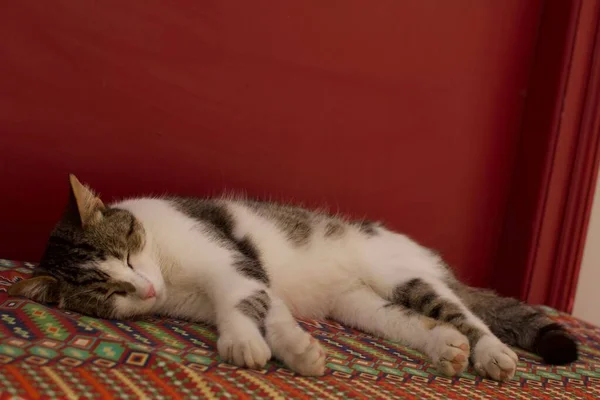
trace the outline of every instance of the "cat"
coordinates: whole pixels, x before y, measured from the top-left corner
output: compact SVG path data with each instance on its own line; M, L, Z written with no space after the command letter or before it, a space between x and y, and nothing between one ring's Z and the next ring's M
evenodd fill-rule
M515 299L498 296L491 291L469 287L460 283L438 254L377 222L357 221L293 206L228 197L205 199L174 197L130 199L106 206L89 187L70 174L69 201L64 214L50 235L45 252L32 277L15 283L9 290L9 294L58 305L62 308L102 318L123 319L155 314L215 324L219 333L217 348L222 359L237 366L261 369L273 355L295 372L307 376L324 375L326 353L317 340L299 326L295 317L318 319L329 318L389 340L400 342L426 354L439 372L448 376L460 375L471 363L479 375L501 381L511 380L519 359L509 345L538 353L549 364L567 364L577 359L577 344L565 329L537 309Z

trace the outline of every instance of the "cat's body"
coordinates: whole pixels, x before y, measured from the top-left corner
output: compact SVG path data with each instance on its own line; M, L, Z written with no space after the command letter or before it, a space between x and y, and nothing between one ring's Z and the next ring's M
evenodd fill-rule
M52 236L35 278L17 283L11 292L39 300L55 302L68 309L109 318L125 318L148 314L159 314L214 323L219 331L218 351L223 358L235 364L254 368L262 367L273 354L294 370L304 375L319 375L324 372L325 354L318 343L298 326L293 317L330 318L392 340L400 341L427 354L442 373L452 375L462 372L470 359L479 374L500 380L510 379L515 373L517 356L506 344L515 345L542 354L547 361L560 364L572 361L577 357L576 345L564 330L537 310L512 299L498 297L491 292L470 288L458 282L439 256L408 238L375 223L349 220L296 207L238 199L143 198L128 200L106 207L72 176L71 204Z

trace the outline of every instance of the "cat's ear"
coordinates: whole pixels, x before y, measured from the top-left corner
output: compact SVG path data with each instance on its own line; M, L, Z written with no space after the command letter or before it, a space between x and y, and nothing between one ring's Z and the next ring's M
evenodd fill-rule
M8 288L8 294L12 296L23 296L37 302L50 303L56 303L59 299L59 293L58 282L55 278L48 276L38 276L19 281Z
M105 208L104 204L88 186L84 185L72 174L69 175L70 185L70 195L68 209L68 214L73 218L84 228L97 221L102 218L102 212Z

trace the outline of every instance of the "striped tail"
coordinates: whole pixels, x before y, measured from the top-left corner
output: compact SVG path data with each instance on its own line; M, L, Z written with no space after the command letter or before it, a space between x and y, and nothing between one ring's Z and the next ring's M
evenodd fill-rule
M472 288L454 281L451 286L470 310L485 322L493 333L506 344L516 346L539 355L543 358L546 363L554 365L565 365L578 359L578 351L576 342L562 326L551 319L538 309L512 298L502 297L489 290Z

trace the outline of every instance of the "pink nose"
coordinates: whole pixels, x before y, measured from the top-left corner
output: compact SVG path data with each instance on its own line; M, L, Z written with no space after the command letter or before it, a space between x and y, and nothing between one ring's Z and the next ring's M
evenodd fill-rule
M144 296L144 299L148 299L151 298L156 297L156 294L154 286L150 284Z

